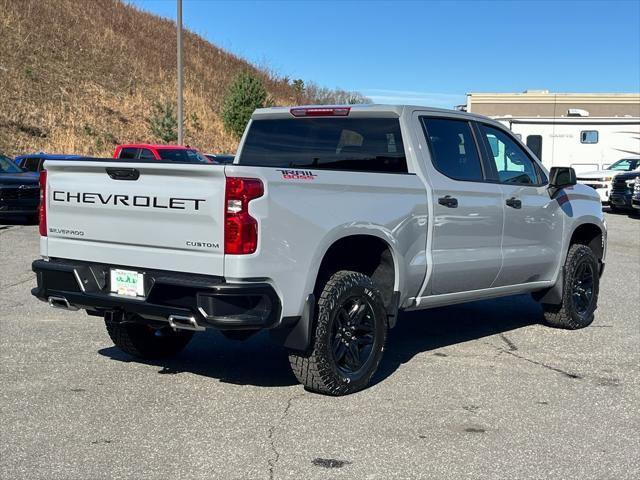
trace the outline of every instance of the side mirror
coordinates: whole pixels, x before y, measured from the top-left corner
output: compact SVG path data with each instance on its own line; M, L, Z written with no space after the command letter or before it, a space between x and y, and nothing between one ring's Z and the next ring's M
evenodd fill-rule
M551 198L553 198L557 192L563 188L575 185L577 183L575 170L571 167L552 167L550 171L549 187L548 188Z

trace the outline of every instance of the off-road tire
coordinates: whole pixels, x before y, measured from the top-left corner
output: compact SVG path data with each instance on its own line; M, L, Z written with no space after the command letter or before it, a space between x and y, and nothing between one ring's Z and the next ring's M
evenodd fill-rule
M191 339L193 335L193 331L179 330L175 331L170 327L165 327L161 329L155 329L145 324L132 322L126 322L118 323L105 320L105 325L108 333L112 341L118 348L126 353L136 357L147 359L167 357L177 354L184 349Z
M383 354L387 336L387 315L380 291L368 276L352 271L339 271L331 276L325 285L317 303L315 329L310 350L305 353L290 351L289 356L290 365L297 379L310 391L337 396L353 393L366 387L377 369ZM360 370L352 373L347 373L341 370L335 359L331 344L335 340L332 331L336 317L345 304L354 298L361 298L369 307L368 321L373 337L371 349Z
M599 264L597 258L589 247L579 244L575 244L570 247L565 263L563 282L563 292L562 301L560 305L542 304L546 324L553 327L567 329L578 329L586 327L594 321L594 312L597 307L599 288ZM574 299L574 284L579 267L586 262L593 273L592 299L589 307L586 312L579 314Z

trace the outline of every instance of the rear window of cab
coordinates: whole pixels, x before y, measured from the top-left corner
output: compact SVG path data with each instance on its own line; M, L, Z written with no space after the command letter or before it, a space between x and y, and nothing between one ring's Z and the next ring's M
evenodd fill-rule
M407 173L406 157L398 118L333 118L302 118L253 120L243 147L238 163L242 165L283 168L298 168L388 173Z

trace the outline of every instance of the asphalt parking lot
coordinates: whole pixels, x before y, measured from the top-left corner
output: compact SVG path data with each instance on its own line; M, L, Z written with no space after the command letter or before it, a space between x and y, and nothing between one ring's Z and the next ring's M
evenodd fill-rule
M285 351L261 334L244 343L228 341L215 331L197 335L187 349L171 361L139 362L113 348L100 319L85 314L52 309L29 295L35 281L29 265L38 255L37 226L0 226L0 479L200 478L205 479L338 478L361 479L418 478L523 478L640 479L640 309L640 219L607 214L609 229L608 259L594 325L581 331L559 331L540 325L541 310L527 295L406 314L392 333L381 369L370 389L347 397L333 398L305 392L290 372Z

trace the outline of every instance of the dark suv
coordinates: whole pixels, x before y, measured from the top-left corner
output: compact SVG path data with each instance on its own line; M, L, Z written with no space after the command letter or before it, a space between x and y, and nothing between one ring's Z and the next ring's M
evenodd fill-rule
M609 197L610 205L612 210L621 209L632 209L632 198L634 191L635 181L636 177L640 176L640 172L636 171L617 175L613 179L611 192Z
M79 155L53 154L49 154L42 152L38 153L21 155L15 158L15 163L24 170L32 172L38 172L43 169L43 165L46 160L69 160L83 158Z
M10 158L0 154L0 222L19 217L27 217L30 219L35 220L38 211L39 201L39 189L38 174L26 171L17 166Z

